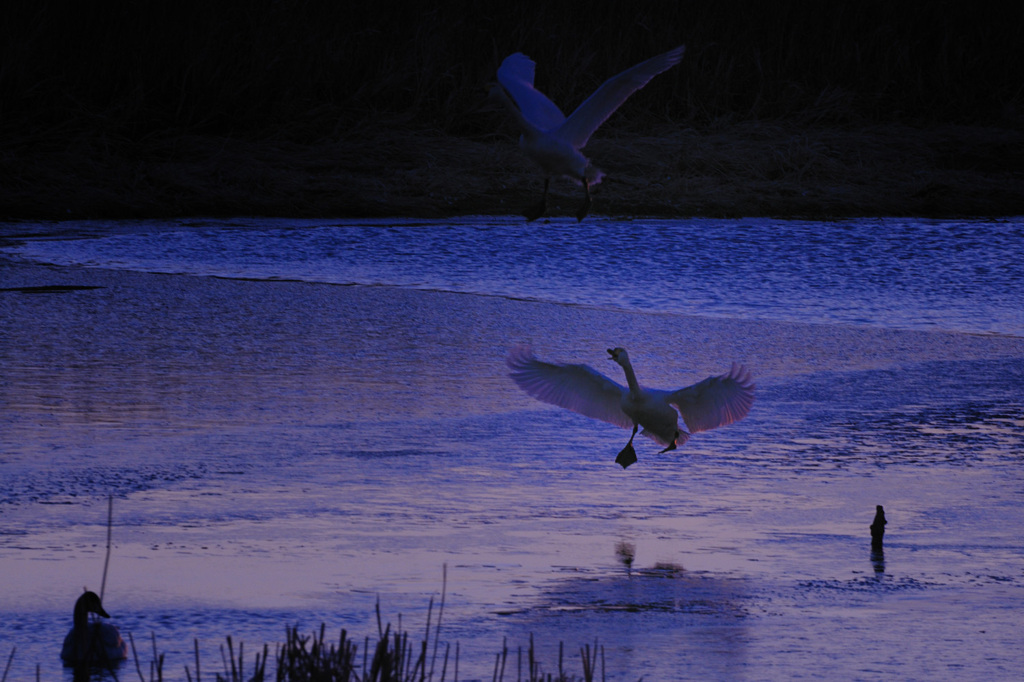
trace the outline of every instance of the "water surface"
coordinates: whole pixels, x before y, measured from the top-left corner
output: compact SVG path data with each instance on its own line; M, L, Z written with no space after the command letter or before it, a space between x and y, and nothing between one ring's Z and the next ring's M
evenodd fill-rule
M402 221L303 223L255 221L7 226L33 237L5 245L0 298L0 567L8 586L0 595L0 641L17 647L15 679L60 675L57 651L81 586L99 589L104 555L106 495L115 495L114 549L106 591L107 608L138 641L157 635L168 679L183 679L196 636L211 666L227 633L251 647L281 641L285 624L372 635L378 594L385 616L420 631L447 565L448 583L442 639L461 644L460 679L488 679L504 637L515 648L534 636L548 671L556 669L559 639L572 652L596 639L605 645L609 679L789 679L810 674L851 679L1011 679L1024 663L1018 624L1024 601L1024 395L1024 341L1020 337L1020 222L875 221L819 224L760 221L523 223L468 219L454 223ZM520 341L531 341L543 357L590 364L614 376L605 347L628 346L642 382L678 387L745 361L759 384L752 415L734 426L698 435L677 452L659 455L653 443L639 443L639 463L624 471L612 462L629 432L531 401L505 377L504 353ZM883 556L871 555L867 528L879 503L890 518ZM626 546L636 557L629 569L620 559Z
M405 220L315 221L268 220L149 222L121 223L115 235L106 223L61 224L76 234L98 234L102 238L35 240L9 250L35 260L156 272L407 287L514 297L643 311L906 328L1024 334L1024 279L1020 277L1024 253L1024 225L1020 220L956 221L893 219L822 222L761 219L673 221L669 220L560 222L524 224L518 219L472 217L446 222ZM19 225L19 229L52 232L51 225Z

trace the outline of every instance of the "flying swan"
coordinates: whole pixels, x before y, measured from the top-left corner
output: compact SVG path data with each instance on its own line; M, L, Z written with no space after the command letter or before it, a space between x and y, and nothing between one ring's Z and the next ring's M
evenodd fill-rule
M630 440L614 461L625 468L638 460L632 444L639 427L643 427L642 435L650 437L665 447L663 452L672 450L686 442L691 434L727 425L744 418L748 414L754 399L754 385L750 372L742 365L734 362L729 372L708 378L691 386L673 391L643 388L639 384L625 349L620 347L607 350L611 359L623 368L628 386L624 387L587 365L549 363L537 359L529 346L519 345L510 350L507 359L512 378L521 389L536 399L632 430Z
M653 77L669 69L683 59L684 45L636 65L607 80L567 118L549 98L534 88L535 63L521 52L505 57L497 72L498 82L492 89L492 93L506 104L522 130L519 147L545 172L544 191L541 202L523 212L529 221L537 219L545 212L550 179L555 176L564 176L580 182L584 188L585 198L576 215L579 222L587 216L591 203L590 187L599 183L604 175L581 152L594 132L635 92L646 85Z
M110 618L109 614L104 610L99 596L95 592L86 591L76 601L73 614L73 626L64 640L61 657L67 666L83 664L106 664L118 662L127 657L127 647L116 626L102 621L90 622L88 614L93 613L104 618Z

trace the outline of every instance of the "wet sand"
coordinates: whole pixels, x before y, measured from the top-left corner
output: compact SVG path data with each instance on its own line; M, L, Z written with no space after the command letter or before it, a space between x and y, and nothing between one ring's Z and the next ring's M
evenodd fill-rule
M463 642L463 677L486 677L504 633L516 644L535 631L550 662L562 638L570 650L599 636L619 680L676 668L684 678L783 679L812 670L845 677L1003 675L1021 664L1014 613L1024 602L1019 559L1022 524L1016 459L1021 433L1012 392L1024 355L1024 338L660 315L396 288L233 280L4 263L0 267L0 351L5 535L0 540L0 566L9 583L0 605L8 624L27 617L36 625L2 634L18 641L18 663L56 671L54 652L41 643L63 631L74 593L100 576L106 492L115 492L118 521L108 608L141 639L156 631L174 678L188 661L192 636L200 636L214 661L217 637L232 634L252 645L280 640L287 622L371 633L373 600L420 628L427 599L439 592L441 567L449 564L449 639ZM680 381L697 380L741 359L754 369L759 400L747 421L694 438L674 459L641 448L641 462L624 473L611 460L627 433L533 403L508 382L502 360L510 344L530 340L543 355L598 364L612 344L633 348L638 371L655 367ZM877 503L886 503L892 522L881 583L869 559L867 527ZM615 547L622 539L637 545L636 577L617 565ZM982 415L977 432L962 417L967 407ZM622 618L637 635L623 640Z

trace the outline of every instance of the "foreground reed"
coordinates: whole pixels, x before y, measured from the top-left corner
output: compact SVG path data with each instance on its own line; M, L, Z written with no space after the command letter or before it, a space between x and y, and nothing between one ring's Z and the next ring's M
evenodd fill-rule
M358 646L343 628L337 643L325 640L325 627L322 623L320 631L308 636L301 636L295 628L288 628L285 643L277 648L275 675L267 675L266 668L268 649L266 644L246 673L243 649L239 644L237 659L229 636L223 671L215 673L216 682L264 682L272 679L278 682L416 682L458 680L459 646L456 642L454 654L447 644L443 659L435 668L436 659L427 656L428 642L423 639L418 647L410 644L408 632L390 631L390 625L375 645L366 638L361 656ZM510 661L510 651L506 644L496 658L491 682L503 682L514 679L519 682L591 682L604 679L605 662L603 646L587 644L580 648L582 677L566 672L564 658L564 643L560 642L557 672L546 672L538 658L532 635L527 649L517 648L515 664ZM187 665L186 674L189 682L201 682L198 641L194 675ZM147 678L139 672L142 682L163 682L162 672ZM511 668L515 665L514 678Z
M239 643L236 657L232 636L228 636L221 648L223 671L214 673L215 682L265 682L272 679L278 682L407 682L446 681L450 663L453 682L458 682L459 644L455 645L454 656L448 644L439 668L435 668L436 658L432 656L428 668L426 654L429 642L425 638L420 644L418 656L410 645L408 632L391 632L389 623L382 637L371 647L370 638L365 639L361 659L358 646L350 639L346 630L342 629L337 644L325 640L326 626L322 623L319 632L308 636L299 635L297 628L288 627L285 644L276 647L276 671L272 677L265 672L270 649L266 644L246 672L244 645ZM532 634L527 650L517 647L515 682L592 682L606 679L604 646L585 644L579 651L583 672L581 677L566 672L564 666L564 643L560 642L557 673L546 672L537 657ZM141 682L163 682L165 655L158 652L155 637L152 641L153 658L143 667L133 639L131 645L136 673ZM502 651L496 654L492 682L511 681L510 650L504 641ZM75 671L73 680L85 682L93 678L102 679L105 674L116 680L120 679L115 669L95 667ZM186 677L191 682L199 682L203 679L198 640L195 640L195 669L185 666ZM0 682L6 682L17 648L12 647ZM41 667L36 665L36 679L41 680ZM367 655L371 648L375 651L371 660ZM600 652L600 679L597 674Z
M327 641L325 623L311 635L301 635L296 627L286 627L286 642L275 647L276 668L271 675L267 670L269 648L266 644L247 665L242 642L236 648L230 635L226 639L226 645L221 645L222 671L212 673L216 682L327 682L396 682L459 681L459 645L445 644L443 655L439 655L438 640L431 644L429 631L418 644L414 643L409 633L388 623L378 634L376 641L368 637L363 639L362 648L343 627L337 641ZM506 641L496 657L491 682L569 682L603 680L605 667L604 648L597 643L584 645L579 652L582 669L582 677L566 671L564 643L560 643L556 672L548 672L538 659L532 634L527 648L517 647L514 663ZM147 677L135 654L136 670L141 682L163 682L163 654L157 654L154 641L154 661L149 665ZM199 682L203 679L198 640L195 640L194 668L184 667L189 682Z
M325 623L311 635L301 635L297 627L287 626L285 641L275 646L275 670L266 672L271 649L266 644L247 662L244 644L228 636L220 648L222 670L213 672L215 682L400 682L458 682L460 645L445 643L442 651L440 640L448 575L445 568L436 622L434 598L430 598L425 629L419 642L403 628L400 615L397 627L383 621L378 597L375 608L377 627L376 638L364 637L360 645L343 627L336 642L327 640ZM516 649L514 663L507 640L502 642L502 650L495 657L491 682L568 682L604 680L604 648L596 642L579 648L582 677L566 672L564 643L560 642L556 672L548 672L538 659L532 634L526 650L521 646ZM155 635L151 635L151 659L144 664L133 637L128 633L135 673L141 682L163 682L166 657L158 649ZM106 675L115 680L129 672L110 667L75 670L75 682L91 680L94 674L101 680ZM197 638L194 642L194 664L184 666L188 682L202 682L203 668ZM12 649L0 682L5 682L16 650Z

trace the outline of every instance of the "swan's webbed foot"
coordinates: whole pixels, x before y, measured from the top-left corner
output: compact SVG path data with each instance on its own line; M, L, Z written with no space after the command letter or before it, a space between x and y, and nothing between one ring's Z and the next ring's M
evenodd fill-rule
M665 448L658 453L661 454L669 451L676 450L677 446L679 435L678 430L675 439Z
M637 457L631 440L618 454L615 461L618 464L624 469L637 461Z
M541 200L536 204L524 210L523 214L527 221L533 221L539 218L545 213L547 208L546 203L549 188L550 178L545 178L543 195Z
M620 452L617 456L615 461L625 469L626 468L637 461L635 450L632 444L639 427L638 423L634 423L631 436L625 447Z
M588 215L591 204L591 198L588 180L584 178L583 184L585 191L585 198L583 203L578 210L576 216L579 223Z

